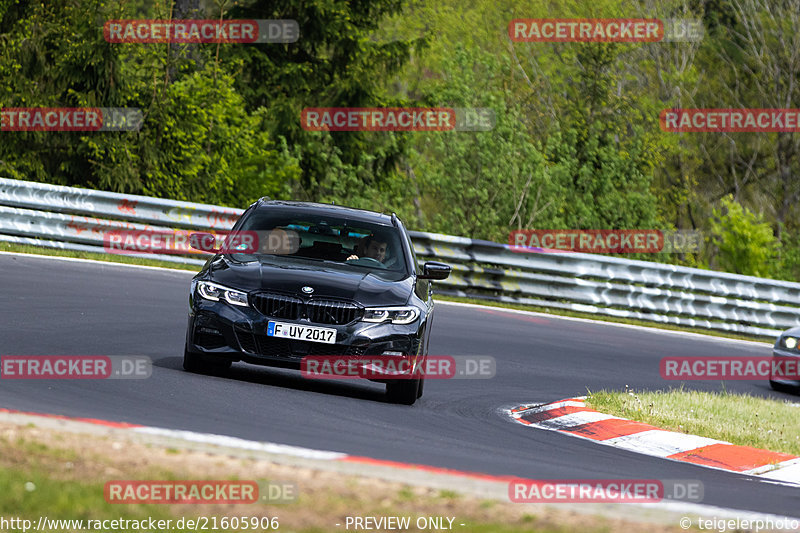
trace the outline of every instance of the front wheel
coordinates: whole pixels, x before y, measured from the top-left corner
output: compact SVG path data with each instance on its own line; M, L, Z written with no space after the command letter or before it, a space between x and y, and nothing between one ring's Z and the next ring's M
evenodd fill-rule
M418 393L420 386L420 379L400 379L387 383L386 388L387 397L390 402L407 405L413 405L416 401L418 397Z
M773 390L781 392L792 393L798 393L800 390L798 387L781 383L773 380L769 380L770 385Z

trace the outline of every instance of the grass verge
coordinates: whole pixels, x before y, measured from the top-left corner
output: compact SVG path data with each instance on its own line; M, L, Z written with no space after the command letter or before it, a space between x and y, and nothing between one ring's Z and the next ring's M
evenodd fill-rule
M587 399L587 405L601 412L653 425L663 429L681 432L726 441L730 443L792 454L800 456L800 404L741 394L685 390L681 388L667 391L637 392L630 390L622 392L604 390L590 393Z
M0 502L0 517L31 520L34 530L40 516L55 520L172 520L171 526L163 531L184 531L174 526L181 518L214 517L278 517L279 531L314 533L343 530L347 516L376 517L407 516L413 525L419 517L453 517L453 529L466 533L500 533L523 532L556 533L574 531L592 533L628 531L678 532L678 527L577 513L569 509L554 509L479 498L452 490L442 490L328 471L316 471L306 467L277 464L264 459L243 458L213 453L180 450L123 440L122 436L90 436L28 426L19 426L3 423L0 427L0 485L4 488ZM295 502L277 505L183 504L165 505L107 504L102 491L107 480L144 480L231 479L251 480L266 479L294 482L297 486L299 497ZM77 525L57 527L51 524L45 531L82 531ZM102 531L127 531L122 528L106 528ZM419 531L414 525L405 531Z

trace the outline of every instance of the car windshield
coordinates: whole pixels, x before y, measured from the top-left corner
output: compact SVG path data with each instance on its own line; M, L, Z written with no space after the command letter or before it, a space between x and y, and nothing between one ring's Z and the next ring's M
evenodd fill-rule
M234 253L235 259L244 261L257 259L282 264L289 262L320 262L333 263L343 267L376 272L406 273L407 268L399 231L392 226L350 220L346 218L321 215L276 213L262 210L254 212L243 221L237 232L253 232L257 239L257 250L252 253Z

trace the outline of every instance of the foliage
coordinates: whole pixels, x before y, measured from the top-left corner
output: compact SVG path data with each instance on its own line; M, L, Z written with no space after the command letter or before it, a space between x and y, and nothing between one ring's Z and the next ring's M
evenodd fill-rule
M233 77L207 58L177 80L170 80L167 72L178 64L184 72L189 64L152 45L114 45L103 40L102 21L126 16L119 6L107 7L98 0L72 0L45 4L16 3L0 24L4 29L3 39L8 45L0 63L0 71L10 82L2 96L2 107L134 107L142 109L146 119L141 131L79 134L72 132L8 132L0 150L0 172L16 178L60 183L227 205L245 205L261 196L287 197L299 174L299 167L284 140L274 141L266 127L268 112L264 107L247 112L243 98L233 89ZM14 23L10 16L29 15Z
M661 1L601 0L594 2L527 0L283 0L62 0L51 2L0 0L0 107L139 107L146 118L139 132L0 132L0 176L243 207L258 196L327 202L398 213L411 228L502 241L512 229L605 228L695 229L707 234L711 250L698 254L641 257L647 259L796 279L800 276L800 187L797 180L800 137L795 133L673 133L660 130L659 111L674 107L789 107L800 98L800 54L800 0L770 3L766 0ZM294 19L301 31L297 43L163 45L106 43L102 24L109 19L187 16L201 18ZM507 34L510 19L542 17L699 17L707 30L702 41L693 43L512 43ZM304 107L379 107L384 106L490 108L497 119L491 131L401 132L308 132L300 126L300 113Z
M352 204L374 195L364 194L364 188L380 188L396 176L396 167L405 151L403 135L363 132L316 133L303 130L300 123L301 109L308 107L374 107L407 105L405 99L390 95L385 88L410 56L412 49L424 47L424 39L382 39L375 33L384 18L400 11L402 0L289 0L277 3L270 0L250 0L231 10L230 16L258 19L294 19L302 29L298 41L292 44L264 44L225 48L221 55L224 62L236 62L237 89L244 97L250 108L264 106L270 109L270 129L280 133L298 152L302 169L301 186L293 191L298 199L320 201L340 199Z
M261 108L251 115L246 112L242 98L233 88L232 76L217 73L212 65L204 70L194 73L168 87L163 105L159 106L151 116L152 129L146 132L146 142L155 143L152 152L154 157L143 161L143 191L150 195L228 205L247 205L261 196L286 197L293 180L300 176L296 159L291 156L286 145L276 148L265 128L267 109Z
M777 245L777 241L768 223L763 221L763 217L743 207L733 199L731 194L721 200L720 207L713 210L713 217L711 221L711 233L713 245L718 249L717 262L723 271L756 276L766 276L772 271Z

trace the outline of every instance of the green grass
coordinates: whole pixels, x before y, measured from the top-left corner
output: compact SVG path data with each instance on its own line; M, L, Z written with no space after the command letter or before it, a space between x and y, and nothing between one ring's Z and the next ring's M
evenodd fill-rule
M539 312L552 315L591 319L600 321L642 326L675 331L692 332L707 335L734 339L759 341L772 343L775 339L771 337L756 336L692 327L681 326L620 317L607 316L561 309L519 304L495 302L473 298L437 295L436 300L477 304L494 307ZM10 243L0 242L0 251L6 251L19 253L80 258L102 261L159 267L199 272L201 266L179 264L143 258L133 255L109 254L64 250Z
M8 464L9 457L5 457L6 465L0 468L0 485L2 492L0 499L0 517L4 518L11 529L0 526L4 530L14 531L27 527L29 531L36 528L40 517L52 520L83 520L83 531L88 529L87 521L120 519L141 521L154 520L171 520L169 531L174 532L195 530L177 528L176 524L180 518L195 519L199 516L207 516L210 524L213 516L222 517L199 505L197 511L179 511L170 505L138 504L107 504L104 495L104 482L113 479L126 479L125 475L112 475L107 479L92 481L65 479L63 469L54 468L54 459L60 461L75 454L70 450L56 450L42 444L19 439L13 447L19 452L19 459ZM565 533L573 529L565 524L551 523L543 527L520 528L519 525L462 520L450 509L443 508L440 516L456 516L455 528L466 533L508 533L524 531L547 533ZM298 529L285 529L281 517L314 513L313 502L304 505L292 504L273 507L253 506L248 510L234 513L235 516L277 516L283 525L280 529L302 533L313 533L334 530L335 526L320 528L315 526ZM410 516L412 525L418 516L386 507L377 511L358 508L364 503L361 497L343 501L351 516ZM588 529L586 533L598 533L610 531L601 518L598 524ZM77 531L81 529L64 524L59 528L52 524L43 530L58 531ZM161 472L151 479L173 479L182 477L173 472ZM107 528L102 531L131 531L132 529ZM3 447L8 451L9 442L0 438ZM335 499L342 498L333 492L329 497ZM533 517L526 517L525 522L533 521ZM93 523L92 530L98 530L97 524ZM19 519L31 521L23 524Z
M39 468L25 469L0 469L0 485L3 489L3 495L0 499L0 515L7 519L17 517L32 520L35 528L39 517L46 517L50 519L101 520L119 518L133 520L140 520L152 517L157 520L173 518L173 526L176 518L169 514L166 506L148 505L110 505L105 502L103 493L104 483L88 483L51 479L48 471Z
M405 487L398 492L398 496L401 500L406 501L413 501L416 497L416 495L410 487Z
M800 455L800 404L739 394L674 389L669 391L637 392L630 390L624 392L602 391L590 393L587 404L598 411L653 425L663 429L682 432L772 451Z

